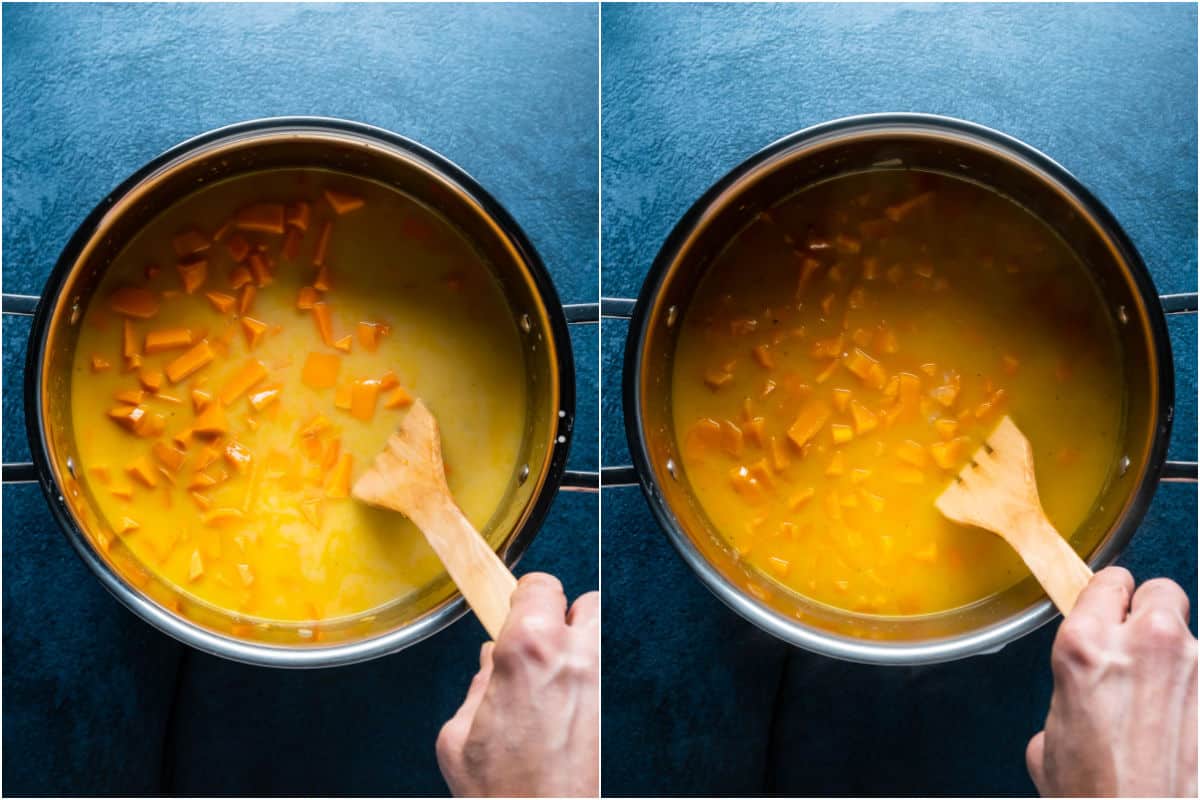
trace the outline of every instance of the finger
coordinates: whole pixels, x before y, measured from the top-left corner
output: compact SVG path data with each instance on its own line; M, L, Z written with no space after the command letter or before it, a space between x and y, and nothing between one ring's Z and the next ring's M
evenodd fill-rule
M465 699L451 721L459 723L468 731L477 711L485 695L490 681L493 668L492 650L495 645L491 642L486 642L482 647L480 653L480 668L470 683Z
M1108 623L1122 623L1126 617L1133 592L1134 582L1130 573L1122 567L1108 567L1096 573L1078 597L1076 604L1070 614L1071 619L1078 616L1091 616Z
M1178 613L1186 627L1190 612L1190 602L1184 590L1175 582L1165 578L1155 578L1142 584L1133 595L1130 616L1140 616L1151 610L1160 610Z
M543 573L529 573L520 578L510 600L510 611L504 628L515 627L518 622L530 627L540 627L540 622L549 627L564 625L567 601L560 581L553 576Z
M1041 794L1044 794L1044 761L1045 731L1043 730L1034 735L1028 743L1026 751L1026 763L1031 778Z
M600 601L599 592L593 591L580 596L572 605L566 616L567 625L574 627L580 627L599 623Z

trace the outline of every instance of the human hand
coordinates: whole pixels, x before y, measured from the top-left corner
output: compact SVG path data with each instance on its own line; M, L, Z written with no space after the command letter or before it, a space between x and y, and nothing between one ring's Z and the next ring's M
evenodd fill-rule
M1058 631L1051 658L1055 686L1044 730L1030 740L1025 759L1032 778L1042 796L1197 796L1197 640L1188 631L1189 599L1180 587L1168 579L1149 580L1136 590L1129 571L1112 566L1095 575Z
M495 643L483 644L479 669L458 712L441 728L436 749L440 768L453 793L460 796L599 796L599 593L584 593L567 612L565 595L559 580L542 572L523 575L511 597L511 610Z

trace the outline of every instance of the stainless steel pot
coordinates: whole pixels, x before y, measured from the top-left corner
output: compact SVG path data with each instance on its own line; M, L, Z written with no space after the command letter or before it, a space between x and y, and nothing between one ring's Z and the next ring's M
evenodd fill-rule
M1165 461L1173 411L1173 369L1164 313L1196 312L1196 294L1159 297L1138 252L1108 210L1062 167L1026 144L978 125L942 117L912 114L877 114L842 119L795 133L751 156L706 192L679 221L657 255L637 300L603 299L603 316L631 316L624 371L624 415L633 466L603 470L604 486L639 482L655 516L678 553L710 590L744 618L786 642L839 659L886 665L934 663L997 650L1051 620L1056 612L1032 577L998 595L965 608L919 617L880 617L840 611L786 591L747 568L715 530L694 497L681 461L670 411L670 366L679 329L673 324L684 315L693 292L714 254L759 211L804 187L843 173L868 169L926 169L967 177L1011 198L1044 220L1075 249L1102 290L1121 340L1129 386L1123 458L1094 513L1081 530L1081 541L1099 541L1086 558L1095 570L1111 563L1132 537L1160 480L1196 481L1197 464Z
M33 463L4 465L4 482L39 482L61 530L102 584L137 615L180 641L207 652L246 663L282 667L322 667L352 663L395 652L445 628L467 611L464 602L447 577L412 599L354 616L322 622L320 627L243 619L190 597L146 571L115 536L109 545L85 484L78 480L69 403L70 367L78 323L101 276L126 243L160 211L204 184L271 168L320 167L385 182L435 208L471 240L494 270L525 338L529 404L521 465L514 473L506 503L484 532L508 564L513 565L532 541L558 489L598 491L598 475L565 470L575 413L574 370L567 324L597 322L598 310L594 304L563 306L535 249L505 210L458 166L419 144L378 128L340 120L304 117L270 119L237 124L198 136L169 150L140 169L102 201L75 232L52 271L41 297L4 295L3 312L33 316L24 386L27 429Z

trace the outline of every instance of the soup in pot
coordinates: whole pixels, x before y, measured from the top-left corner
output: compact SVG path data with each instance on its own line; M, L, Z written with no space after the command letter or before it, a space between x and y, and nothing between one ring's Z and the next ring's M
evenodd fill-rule
M1071 249L1037 218L1015 203L970 181L931 172L892 170L850 174L812 186L772 206L740 231L709 266L683 316L672 372L672 414L685 477L713 527L751 569L790 591L843 610L879 615L919 615L957 608L999 593L1030 574L1013 550L992 533L948 522L933 503L1003 416L1010 415L1032 442L1042 502L1053 524L1069 539L1088 516L1114 470L1123 420L1123 383L1116 335L1097 288ZM1095 542L1072 541L1082 554Z
M354 480L369 465L416 395L427 403L440 420L449 487L472 524L484 530L513 487L526 424L525 370L519 334L499 284L474 247L438 214L406 194L367 180L321 170L275 170L234 178L203 188L162 212L116 257L86 310L75 352L71 389L73 424L83 480L111 536L119 536L148 569L197 599L249 619L316 621L360 613L420 592L445 574L415 526L398 514L368 507L348 497Z

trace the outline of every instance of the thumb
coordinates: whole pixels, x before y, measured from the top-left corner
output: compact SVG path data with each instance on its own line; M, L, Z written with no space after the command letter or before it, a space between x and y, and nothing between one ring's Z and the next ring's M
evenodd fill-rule
M1043 730L1034 735L1028 743L1026 751L1026 758L1027 768L1032 779L1040 794L1045 794L1044 752L1045 744L1045 731Z

